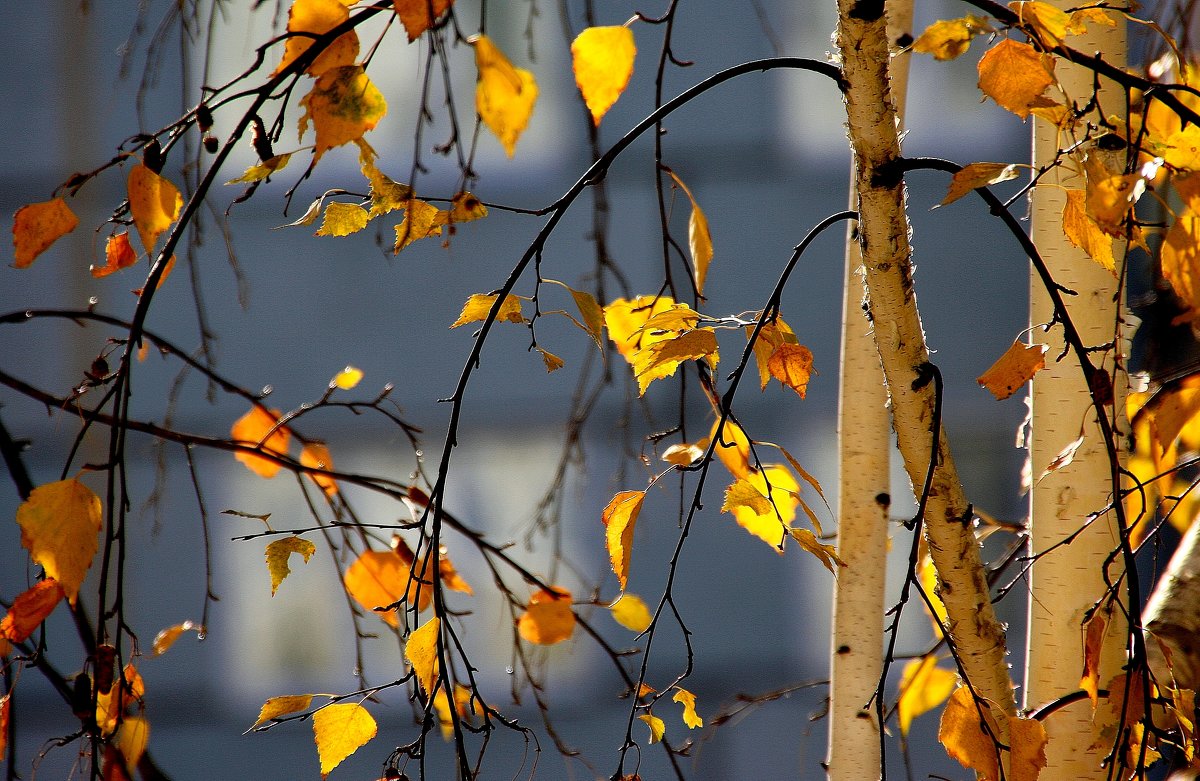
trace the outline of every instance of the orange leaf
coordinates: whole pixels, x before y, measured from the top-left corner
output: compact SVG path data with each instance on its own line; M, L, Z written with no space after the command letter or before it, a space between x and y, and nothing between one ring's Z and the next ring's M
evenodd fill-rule
M1072 245L1083 250L1097 263L1115 274L1115 261L1112 248L1113 238L1105 232L1088 213L1086 204L1087 196L1084 190L1066 190L1066 203L1062 215L1064 233Z
M375 612L382 620L394 627L399 626L395 609L380 611L375 609L406 601L411 603L415 597L418 610L425 610L432 598L432 582L419 582L428 571L428 556L424 558L420 573L414 578L413 559L404 560L395 550L383 551L366 550L345 571L344 583L348 593L366 610Z
M1084 625L1084 657L1083 674L1079 685L1088 695L1095 710L1098 700L1100 665L1103 642L1108 621L1108 617L1104 610L1096 610Z
M780 316L776 315L773 321L764 323L754 343L753 348L760 379L760 389L764 391L772 377L769 366L770 358L781 344L798 344L798 340L793 331ZM754 326L750 325L746 327L747 340L753 334Z
M176 642L183 632L194 630L198 632L203 628L189 620L160 631L155 637L152 644L152 656L158 656L164 653Z
M138 164L130 170L127 184L130 212L136 229L146 252L151 254L158 238L178 218L183 202L180 191L169 181L142 164Z
M616 494L602 512L602 518L606 528L606 542L613 570L617 577L622 590L626 588L635 525L645 497L645 491L624 491Z
M445 686L438 689L433 699L433 704L444 739L448 741L453 738L454 731L453 718ZM454 686L454 710L461 719L468 719L471 713L470 709L473 698L470 689L457 682Z
M1047 55L1040 54L1032 46L1005 38L986 53L978 63L979 88L999 105L1024 119L1028 117L1032 108L1042 102L1041 95L1053 82L1053 60Z
M60 237L74 230L79 220L61 197L44 202L29 204L19 209L15 214L12 228L14 241L14 267L25 268L32 264L35 258L48 248Z
M11 700L11 691L0 698L0 756L8 757L7 750L7 744L10 728Z
M795 391L801 398L805 398L807 386L812 373L813 356L810 350L805 346L785 343L778 346L772 354L768 362L768 368L772 376L777 379L784 385Z
M576 622L576 618L571 608L571 593L556 586L553 591L541 590L533 594L525 613L519 618L517 627L520 636L529 642L542 645L552 645L567 639L572 635Z
M990 734L997 734L995 722L986 705L978 706L968 687L961 686L952 693L943 713L939 729L938 738L950 757L978 773L981 781L995 781L999 778L997 749L992 739L981 727L980 709L983 708L983 716L991 726Z
M913 719L937 707L951 695L957 684L957 675L952 671L937 667L937 658L931 654L908 662L904 667L899 685L899 695L897 705L899 725L902 735L907 735Z
M534 108L538 93L538 87L532 73L527 70L514 67L501 50L485 35L479 35L469 40L474 47L478 74L476 93L476 106L478 114L486 126L498 137L509 158L513 156L518 138L526 127Z
M395 11L403 24L411 42L432 26L434 22L449 8L454 0L394 0Z
M977 382L989 391L999 400L1008 399L1045 366L1044 352L1049 348L1045 345L1027 345L1016 340L1003 355L983 374L977 378Z
M259 449L264 452L282 456L287 456L290 434L286 426L278 426L280 411L266 408L255 405L231 427L231 438L236 442ZM237 451L234 457L252 471L266 478L275 477L281 466L274 461L254 454Z
M291 554L295 553L300 555L305 563L316 553L316 546L308 540L297 536L289 536L274 541L267 545L265 552L265 557L271 581L271 595L274 596L279 586L290 572L289 561Z
M978 162L967 165L954 174L946 195L938 206L947 205L959 199L968 193L978 188L999 183L1017 178L1019 171L1016 164L1010 164L983 162Z
M130 243L127 232L120 232L109 237L106 244L106 264L102 266L91 265L90 270L93 277L101 278L121 269L134 265L137 261L137 255Z
M333 470L333 463L330 451L325 444L318 442L309 442L302 447L300 458L301 464L306 467L327 470ZM338 492L337 483L333 478L326 475L309 473L309 477L328 495L333 496Z
M1011 751L1011 773L1009 777L1014 781L1037 781L1040 771L1048 764L1045 750L1048 740L1048 735L1041 721L1027 718L1009 717L1009 724Z
M310 120L314 125L316 137L313 164L328 150L362 138L365 133L373 129L387 112L387 104L382 94L371 81L360 65L345 65L329 68L320 75L309 94L300 100L306 111L299 121L299 137L304 137Z
M0 622L0 637L15 642L24 642L42 622L54 609L64 596L62 586L52 578L46 578L16 597L10 610Z
M726 419L722 425L720 417L714 423L709 437L718 458L736 479L749 476L753 470L750 463L751 452L749 439L743 430L732 419ZM718 427L721 433L718 437Z
M102 510L100 498L75 478L44 485L34 489L27 500L18 508L16 519L22 530L21 543L29 552L33 562L43 567L47 576L57 581L71 604L75 604L79 589L98 548L98 536L102 526Z
M447 554L446 547L442 546L439 557L439 563L438 567L439 575L445 588L462 593L473 595L473 588L458 573L453 563Z
M633 72L636 50L632 29L621 26L607 26L585 28L572 43L573 68L577 84L596 125L624 91Z
M433 691L439 668L437 650L441 620L434 616L423 625L411 633L405 645L404 656L412 666L417 680L428 697Z
M313 45L315 35L323 35L349 19L349 9L340 0L294 0L289 12L287 31L291 33L308 33L287 38L283 58L271 75L278 75ZM356 60L360 46L357 34L353 29L339 37L315 58L304 72L311 76L316 76L333 67L352 65Z
M313 698L313 694L291 695L273 697L267 700L261 708L258 718L250 730L264 723L277 719L282 716L306 710L310 705Z
M986 17L970 16L949 20L939 20L925 30L913 44L913 50L919 53L931 54L938 60L944 61L956 58L967 51L974 36L993 31L986 21Z
M326 778L333 769L377 734L377 725L370 713L362 705L355 703L337 703L326 706L314 713L312 717L315 742L320 760L322 779Z

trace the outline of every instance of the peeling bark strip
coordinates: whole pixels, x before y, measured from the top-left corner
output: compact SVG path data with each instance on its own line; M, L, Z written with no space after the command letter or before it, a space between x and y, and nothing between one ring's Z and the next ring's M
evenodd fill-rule
M903 185L887 175L888 169L900 156L896 118L887 78L888 44L881 3L839 0L838 42L846 85L845 96L850 140L854 156L862 253L875 339L890 394L894 428L911 483L922 486L929 465L931 429L936 389L920 370L930 362L914 294ZM1007 717L1016 713L1007 665L1004 628L995 617L977 543L968 522L972 511L961 486L944 432L939 438L937 458L924 518L925 534L938 575L938 591L948 611L948 633L957 650L964 671L976 693L989 702L1000 728L996 738L1007 746ZM872 16L871 9L878 5L881 11Z

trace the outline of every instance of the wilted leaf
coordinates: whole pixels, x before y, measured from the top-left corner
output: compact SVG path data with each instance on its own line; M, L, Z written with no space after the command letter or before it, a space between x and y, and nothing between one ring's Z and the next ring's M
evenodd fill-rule
M404 652L405 657L412 666L417 680L427 697L433 690L439 669L437 647L440 629L440 619L434 615L423 625L412 632L405 645Z
M331 202L325 209L324 217L321 227L316 231L315 236L327 236L340 237L353 234L365 228L369 220L368 212L359 205L340 202Z
M419 199L411 198L404 205L406 213L404 218L394 229L397 237L392 251L396 254L415 241L425 238L442 235L442 228L448 223L449 213Z
M610 608L614 620L625 628L638 633L645 631L652 624L653 616L642 599L636 595L629 593L624 593Z
M671 699L683 705L682 719L689 729L693 729L703 727L704 723L702 718L698 716L695 706L695 698L694 694L687 690L677 687L677 690Z
M961 18L937 21L923 32L913 44L913 50L919 53L931 54L938 60L946 61L956 58L967 51L974 36L992 31L985 18L970 15Z
M978 383L993 394L999 401L1009 398L1045 366L1044 352L1049 348L1045 345L1026 345L1016 340L1009 348L990 368L977 378Z
M116 732L115 742L123 757L127 771L132 775L147 747L150 735L150 724L145 718L136 716L125 716Z
M306 564L316 552L316 546L308 540L295 536L289 536L273 541L266 547L265 557L271 581L271 595L274 596L279 586L290 572L289 563L290 554L298 553Z
M1020 174L1017 164L1010 164L983 162L977 162L966 166L957 172L953 176L946 195L939 204L939 206L947 205L980 187L996 184L1014 179Z
M900 730L902 735L907 735L913 719L941 705L951 694L957 685L957 676L955 672L937 667L937 657L930 655L909 661L904 667L899 685L899 695L897 710Z
M813 555L832 573L837 574L836 567L845 566L845 562L839 557L835 546L821 543L813 533L803 528L790 528L789 534L803 550Z
M1071 244L1087 253L1094 261L1115 274L1115 261L1112 248L1113 238L1103 231L1097 223L1088 215L1086 207L1086 192L1082 190L1067 190L1062 219L1064 232Z
M330 382L330 386L345 390L353 389L362 379L364 374L361 370L355 367L347 365L344 369L336 374Z
M761 470L750 473L744 481L767 502L762 512L745 503L732 506L727 511L733 514L738 524L782 554L785 535L789 533L798 503L799 485L786 467L779 465L770 465Z
M257 721L252 725L251 730L260 725L285 715L300 712L308 709L313 698L313 694L291 695L273 697L267 700L262 706Z
M306 111L299 121L299 137L304 137L310 120L314 125L316 137L313 161L314 165L327 150L361 138L367 132L375 128L387 111L387 106L383 96L359 64L329 68L320 75L309 94L300 100Z
M1037 0L1017 0L1008 4L1009 9L1017 13L1021 25L1047 48L1059 46L1067 33L1067 28L1071 18L1066 12L1048 3Z
M449 328L454 328L467 324L486 320L499 295L487 294L472 294L465 304L458 318ZM526 322L521 310L521 300L516 296L509 294L505 298L497 314L496 321L503 322L522 323Z
M692 207L689 219L689 244L695 285L698 293L703 293L707 272L713 257L713 246L707 219L690 190L674 172L669 172L672 179L684 192Z
M1114 29L1118 23L1108 13L1106 9L1095 7L1084 7L1071 12L1066 31L1067 35L1080 35L1086 33L1087 24L1100 24Z
M454 0L394 0L394 6L397 14L404 26L410 42L414 40L433 25L433 24L449 7Z
M606 543L614 573L617 577L622 591L626 587L635 525L645 497L645 491L623 491L616 494L602 512L602 519L606 528Z
M474 47L478 74L476 90L476 106L478 114L486 126L498 137L509 158L513 156L518 138L526 127L535 105L538 89L533 74L527 70L514 67L501 50L484 34L470 39Z
M136 264L138 256L131 246L127 232L120 232L109 237L106 243L106 263L102 266L90 265L90 272L93 277L98 278L104 277L119 270Z
M54 609L65 595L62 586L52 578L45 578L15 598L9 611L0 622L0 638L16 642L22 642L28 638Z
M338 0L294 0L289 12L287 31L291 33L309 33L305 35L294 35L286 39L283 58L271 75L278 75L313 45L315 35L323 35L349 19L349 10L346 5ZM317 56L305 71L308 75L318 76L332 67L353 65L359 52L359 40L355 31L350 30L337 38L331 45Z
M57 581L71 604L75 604L80 587L98 548L98 536L102 526L102 509L99 497L75 478L36 487L17 510L16 520L21 529L21 543L30 553L31 560L44 569L47 576Z
M313 441L303 445L300 456L301 465L310 468L321 469L329 471L333 471L333 462L330 450L325 444ZM331 496L338 492L337 484L335 479L323 474L310 473L308 476L318 485L326 495Z
M244 183L252 183L264 180L269 176L285 167L290 160L292 153L282 153L271 157L258 164L248 167L242 175L225 183L229 185Z
M1038 477L1039 481L1052 472L1059 470L1069 465L1073 460L1078 449L1082 444L1085 438L1082 432L1079 437L1064 446L1045 469Z
M802 345L785 343L778 346L774 351L768 361L768 368L772 376L783 384L796 392L801 398L805 398L807 386L812 374L813 355L809 349Z
M377 612L376 608L385 607L398 602L417 600L417 610L425 610L432 597L432 582L420 583L428 573L428 555L423 560L423 565L414 574L413 562L402 557L393 550L385 551L366 550L347 569L344 576L344 584L349 594L365 609L373 612L392 627L399 626L395 609Z
M751 452L749 439L743 430L731 419L726 419L723 424L719 417L714 423L709 437L718 458L735 478L743 478L749 476L753 470L750 463Z
M312 717L315 743L318 751L323 779L344 760L377 735L377 725L370 713L363 706L356 703L337 703L326 706L314 713Z
M573 68L576 82L596 125L624 91L633 72L636 50L632 29L621 26L606 26L585 28L572 43Z
M1032 46L1005 38L985 54L978 63L979 79L979 88L999 105L1025 119L1029 116L1032 107L1039 104L1042 94L1053 82L1053 61L1049 56L1037 52Z
M79 220L61 197L48 201L22 206L15 214L12 228L14 244L14 268L25 268L32 264L35 258L47 249L60 237L74 230Z
M178 639L185 631L195 630L199 631L200 627L193 622L189 620L162 630L155 636L152 645L152 656L159 656L166 652Z
M637 716L637 717L649 726L651 734L649 743L653 744L661 740L665 731L665 724L661 719L649 713Z
M548 374L564 366L564 361L559 357L540 347L536 349L540 353Z
M232 426L230 435L233 441L260 449L264 452L286 457L290 437L287 427L278 425L280 412L274 409L266 409L255 405ZM275 477L281 466L271 459L237 450L235 458L256 474L266 478Z
M987 706L978 706L969 689L962 685L952 693L943 713L939 729L938 738L950 757L979 774L981 781L998 779L997 749L992 739L981 727L980 708L982 708L992 734L997 734L997 728Z
M567 639L572 635L576 622L576 618L571 608L571 593L555 586L554 591L540 590L533 594L525 613L518 620L518 631L521 637L531 643L543 645L552 645Z
M158 238L178 218L183 202L179 191L171 182L139 163L130 170L127 186L131 216L146 252L151 254Z
M487 207L475 196L467 191L461 191L453 196L447 219L449 224L463 223L477 220L486 217L488 213Z

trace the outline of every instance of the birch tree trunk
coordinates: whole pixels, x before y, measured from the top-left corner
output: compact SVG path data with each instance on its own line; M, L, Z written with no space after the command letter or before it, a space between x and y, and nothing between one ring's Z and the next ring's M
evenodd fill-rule
M894 165L900 156L897 122L887 77L888 46L882 0L839 0L838 47L842 58L850 140L854 156L861 247L874 337L884 370L898 444L912 484L923 487L932 458L935 466L924 514L924 531L938 576L938 591L948 611L948 634L954 644L965 675L996 716L999 743L1008 746L1008 716L1016 713L1007 667L1004 629L995 616L972 525L972 509L965 497L944 432L932 441L936 387L915 299L902 177Z
M1097 425L1088 390L1073 354L1060 361L1050 361L1032 382L1030 457L1034 484L1030 492L1030 535L1033 554L1044 551L1080 529L1092 513L1109 504L1113 494L1106 444ZM1031 572L1025 691L1025 706L1031 709L1078 690L1083 666L1083 615L1104 596L1103 561L1120 543L1111 512L1096 519L1080 536L1037 561ZM1061 226L1066 188L1082 189L1084 179L1059 165L1043 178L1031 195L1033 239L1056 282L1079 293L1065 298L1070 314L1086 345L1102 345L1114 339L1120 294L1115 277L1069 243ZM1094 740L1091 703L1085 699L1053 713L1044 722L1048 737L1046 766L1040 781L1106 778L1099 764L1106 750L1088 751ZM1110 613L1101 657L1100 686L1121 671L1128 628L1120 609ZM1110 64L1125 64L1125 29L1094 25L1087 36L1072 43L1082 51L1098 51ZM1060 59L1055 72L1067 95L1082 106L1093 92L1092 72ZM1050 165L1062 142L1055 127L1035 119L1033 162L1036 170ZM1052 304L1035 272L1031 272L1030 323L1034 326L1052 321ZM1036 480L1058 453L1083 433L1085 439L1069 465ZM1048 357L1062 353L1061 328L1046 332L1035 328L1030 338L1049 343ZM1124 93L1109 86L1099 93L1099 104L1110 112L1124 106ZM1109 569L1110 579L1121 577L1120 558ZM1118 392L1127 385L1122 373L1112 382ZM1103 366L1112 373L1115 368L1111 350ZM1066 9L1070 3L1059 0L1053 4ZM1115 409L1124 408L1118 396Z
M1157 680L1166 681L1174 680L1180 689L1195 689L1200 687L1200 523L1193 522L1180 544L1147 603L1143 616L1147 637L1146 648L1149 665ZM1160 641L1170 651L1170 667L1161 646Z
M878 746L882 735L876 714L868 705L881 678L890 488L890 434L885 383L864 305L862 258L855 225L850 228L847 244L838 420L839 488L838 553L846 565L834 587L832 626L828 774L832 781L859 781L881 777L880 752L869 748ZM887 7L889 42L911 28L912 0L889 0ZM898 114L902 117L910 54L905 53L890 61L890 79ZM853 172L851 176L851 208L858 207Z

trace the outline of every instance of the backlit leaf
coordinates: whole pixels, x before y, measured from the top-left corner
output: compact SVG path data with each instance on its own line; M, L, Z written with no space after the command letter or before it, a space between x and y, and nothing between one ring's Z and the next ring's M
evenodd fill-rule
M633 72L636 50L632 29L621 26L587 27L576 37L571 46L575 79L596 125L624 91Z
M410 186L396 182L381 172L375 165L373 159L370 155L360 155L361 170L370 183L370 191L371 207L369 211L369 216L374 217L394 211L405 209L414 195L413 190Z
M759 491L748 479L742 477L726 488L724 501L721 511L726 512L732 512L736 508L745 508L757 514L765 514L771 512L772 507L770 501L764 496Z
M405 204L405 216L401 223L395 226L396 241L393 248L394 255L413 242L425 238L442 235L443 226L448 223L449 213L419 199L411 198Z
M485 35L479 35L470 40L474 47L478 76L476 91L476 106L478 114L484 123L500 141L509 157L513 156L518 138L525 129L534 108L538 93L538 88L532 73L527 70L514 67L501 50Z
M779 347L784 344L790 344L795 345L799 343L797 338L793 331L778 314L774 320L764 323L758 334L753 346L753 350L759 374L760 384L760 389L765 390L772 376L769 366L770 358ZM746 326L747 340L753 335L754 325Z
M468 191L462 191L453 196L447 220L451 224L463 223L481 219L487 216L489 210L478 198Z
M369 218L367 210L356 204L337 202L331 202L325 209L324 218L321 226L314 235L340 237L352 234L361 230L367 225Z
M652 296L646 295L630 300L618 298L603 308L604 321L610 339L624 358L630 362L638 351L669 336L668 334L654 333L644 329L645 324L653 317L672 308L682 307L666 296Z
M1068 35L1080 35L1086 33L1088 24L1098 24L1115 29L1117 23L1105 9L1097 7L1078 8L1071 13L1066 31Z
M1028 117L1032 107L1040 103L1042 94L1053 82L1053 60L1047 55L1041 54L1030 45L1005 38L984 54L978 65L979 79L979 88L999 105L1024 119Z
M145 718L136 716L125 716L116 731L115 742L124 759L127 771L132 774L147 747L150 735L150 724Z
M598 348L603 349L602 337L604 325L604 312L592 294L585 291L579 291L572 288L568 288L579 311L582 322L589 335L593 338Z
M967 165L954 174L946 195L939 204L939 206L947 205L980 187L996 184L1014 179L1020 174L1017 164L978 162Z
M432 582L420 583L428 573L428 555L424 559L419 572L413 577L413 562L402 557L393 550L383 551L366 550L347 569L344 576L344 584L349 594L365 609L372 612L393 627L399 626L395 609L380 611L375 609L416 598L418 610L425 610L432 597Z
M707 219L690 190L674 172L669 172L670 176L686 195L692 207L689 219L689 249L691 254L693 274L697 292L703 293L707 272L713 257L713 247Z
M139 163L130 170L127 186L131 216L146 252L151 254L158 238L178 218L183 202L179 191L171 182Z
M312 715L314 737L320 760L322 780L343 761L377 735L377 726L373 717L363 706L356 703L337 703L326 706Z
M308 540L297 536L291 536L276 540L267 545L265 552L265 557L271 581L271 595L274 596L279 586L290 572L289 561L291 554L295 553L300 555L306 564L316 552L316 546Z
M624 593L610 608L614 620L625 628L638 633L645 631L650 625L653 619L652 614L642 599L636 595L629 593Z
M57 239L74 230L79 220L61 197L49 201L31 204L21 207L15 214L12 228L14 245L14 268L25 268L32 264L35 258L51 246Z
M783 553L783 541L790 528L799 504L799 485L786 466L770 465L761 470L750 473L745 480L766 502L765 510L761 512L746 503L731 506L727 511L732 513L739 525L774 548L779 554Z
M564 361L559 357L542 348L536 348L541 355L545 366L548 373L554 372L564 366Z
M917 717L939 706L951 695L957 684L957 676L955 672L937 666L937 658L931 654L908 662L904 667L899 685L899 698L897 704L898 717L901 734L906 736L909 732L912 721Z
M394 0L394 6L397 14L404 26L410 42L414 40L433 25L451 5L454 0Z
M158 632L153 641L152 646L152 656L159 656L166 652L178 639L184 632L194 630L199 631L202 627L189 620L169 627Z
M936 569L930 557L927 555L923 557L917 573L917 577L924 592L933 607L933 613L930 617L935 635L941 638L942 628L948 621L948 614L944 604L937 592L937 576ZM927 615L929 615L929 605L921 601Z
M312 693L302 695L290 695L273 697L267 700L261 708L258 718L251 728L252 729L270 721L286 715L303 711L309 708L313 698Z
M96 278L101 278L122 269L136 264L138 257L130 243L128 233L123 231L110 236L106 243L106 263L102 266L91 265L90 270L91 275Z
M1066 35L1070 18L1066 12L1048 3L1037 0L1017 0L1008 4L1009 9L1017 13L1021 25L1049 49L1058 46Z
M444 739L448 741L452 739L454 734L452 716L448 699L444 686L438 689L433 699L433 704ZM471 703L473 698L470 689L457 682L454 687L454 709L460 719L469 719Z
M317 162L327 150L362 138L365 133L375 128L388 110L383 96L359 65L346 65L327 69L320 75L309 94L300 100L306 111L299 121L299 137L304 138L310 120L314 126L316 137L313 162Z
M518 620L518 631L521 637L531 643L543 645L552 645L567 639L572 635L576 622L576 618L571 608L571 595L569 591L556 587L553 591L540 590L533 594L525 613Z
M19 595L13 600L11 608L0 622L0 638L16 642L22 642L28 638L54 609L65 595L62 586L52 578L46 578Z
M1009 717L1009 727L1011 746L1011 781L1037 781L1040 771L1048 764L1045 750L1048 740L1048 735L1042 722L1036 719ZM1148 759L1147 766L1152 761Z
M1080 681L1079 687L1087 693L1094 710L1098 703L1099 680L1101 655L1109 616L1102 610L1096 610L1084 624L1084 655L1083 674Z
M969 689L961 685L951 695L944 709L939 729L938 738L950 757L979 774L981 781L988 779L995 781L999 778L996 746L992 739L981 727L981 708L990 728L990 734L998 734L996 725L986 705L978 706Z
M133 664L127 664L123 671L124 684L120 686L112 686L108 692L96 691L96 722L105 737L112 735L117 728L118 718L126 709L142 699L145 693L145 683Z
M499 295L489 294L472 294L465 304L458 318L450 327L454 328L474 322L478 322L486 320ZM516 296L509 294L505 298L497 314L496 321L503 322L522 323L526 322L521 310L521 300Z
M938 60L950 60L956 58L967 51L974 36L992 31L985 18L970 15L961 18L937 21L923 32L913 44L913 50L919 53L931 54Z
M349 390L354 388L362 379L364 375L362 370L352 366L347 365L344 369L336 374L332 379L330 385L343 390Z
M1046 367L1044 355L1048 347L1044 345L1027 345L1016 340L1008 349L990 368L977 378L978 383L993 394L999 400L1007 399L1031 380L1035 373Z
M1115 273L1115 261L1112 248L1113 240L1087 213L1085 190L1066 190L1066 202L1063 212L1063 230L1071 244L1087 253L1093 260L1111 272Z
M1190 316L1194 318L1200 313L1200 215L1188 209L1178 216L1168 231L1162 244L1160 258L1163 277L1168 280L1183 305L1190 308Z
M98 538L102 525L102 510L100 498L77 479L68 479L36 487L17 510L16 520L21 529L21 544L29 551L32 561L43 568L47 576L57 581L71 604L75 604L80 587L98 549Z
M282 153L271 157L258 164L248 167L242 175L225 183L229 185L244 183L252 183L264 180L269 176L285 167L290 160L292 153Z
M801 398L805 398L807 386L812 374L813 355L809 349L802 345L784 343L778 346L774 351L768 361L768 368L772 376L787 387L795 391Z
M669 447L663 452L661 457L663 461L679 466L688 466L694 463L704 456L710 440L705 437L694 443L678 443Z
M750 463L751 452L749 439L743 430L732 419L726 419L723 424L719 417L714 423L710 435L710 440L713 444L714 451L718 458L735 478L743 478L749 476L753 470ZM718 437L718 427L721 431Z
M645 348L634 356L633 366L639 386L639 395L643 394L654 380L672 376L683 362L691 360L706 360L714 369L718 362L719 356L715 331L710 328L700 328L695 330L687 331L657 342Z
M294 35L286 39L283 58L271 75L278 75L313 45L315 36L324 34L349 19L349 9L340 0L294 0L289 12L287 31L291 33L309 33L309 35ZM308 75L318 76L332 67L353 65L359 52L359 41L356 31L350 30L337 38L331 45L317 56L305 71Z
M300 463L305 467L332 471L334 466L330 450L325 444L313 441L303 445L300 456ZM311 473L307 475L318 485L326 495L331 496L338 492L336 480L328 475Z
M638 718L648 725L651 733L649 743L653 744L661 740L665 731L665 724L661 719L649 713L637 716Z
M695 695L689 691L676 686L677 690L671 699L683 705L682 719L689 729L701 728L704 724L703 719L697 715L695 704Z
M440 628L440 619L434 615L423 625L412 632L405 644L404 655L412 666L417 680L427 697L433 690L439 669L437 650Z
M837 574L836 567L845 566L845 562L837 555L837 550L835 546L821 543L815 535L807 529L796 527L789 530L790 535L802 549L813 555L832 573ZM801 506L806 506L801 502Z
M230 437L236 442L257 448L264 452L282 456L286 456L291 434L285 426L277 426L280 414L278 410L265 408L255 405L232 426ZM249 453L236 451L235 458L256 474L266 478L275 477L281 466L273 460Z
M1089 155L1085 161L1087 175L1085 204L1086 212L1104 232L1114 236L1125 236L1125 220L1145 190L1146 180L1139 174L1111 174L1096 155Z
M439 557L438 571L444 588L473 596L473 590L469 583L462 578L448 555L445 546L442 546Z
M623 491L617 493L602 512L602 517L606 531L606 543L612 567L622 590L626 587L635 525L645 498L645 491Z

